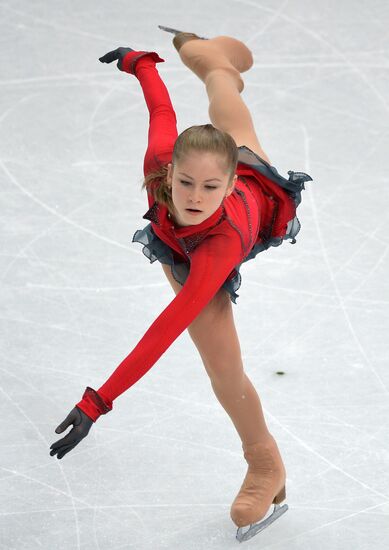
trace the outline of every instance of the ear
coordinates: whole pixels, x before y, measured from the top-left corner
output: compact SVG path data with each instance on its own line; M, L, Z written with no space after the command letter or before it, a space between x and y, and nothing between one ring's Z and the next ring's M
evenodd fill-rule
M238 177L236 174L233 179L232 183L227 193L226 192L226 197L230 195L233 191L235 187L235 184L238 178Z

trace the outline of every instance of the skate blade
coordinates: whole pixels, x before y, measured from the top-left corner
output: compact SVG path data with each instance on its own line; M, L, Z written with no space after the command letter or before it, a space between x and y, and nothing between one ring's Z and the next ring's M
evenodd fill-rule
M185 32L179 30L167 27L160 25L157 26L162 30L167 31L165 32L170 32L176 35L182 32ZM208 38L202 37L198 37L204 40L208 40Z
M251 524L248 530L244 532L242 527L239 527L237 531L236 538L239 542L247 541L258 533L266 528L288 510L288 506L286 503L282 506L275 504L272 514L267 518L261 522L255 524Z

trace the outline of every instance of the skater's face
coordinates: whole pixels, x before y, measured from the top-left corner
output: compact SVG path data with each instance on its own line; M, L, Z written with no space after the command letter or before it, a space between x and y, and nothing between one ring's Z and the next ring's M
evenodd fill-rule
M174 165L168 164L167 184L171 186L172 198L175 210L174 219L180 226L198 225L213 214L219 208L225 197L231 195L238 175L234 176L232 183L228 187L228 175L225 171L220 155L213 153L192 151L185 159ZM200 213L192 215L188 209L198 209Z

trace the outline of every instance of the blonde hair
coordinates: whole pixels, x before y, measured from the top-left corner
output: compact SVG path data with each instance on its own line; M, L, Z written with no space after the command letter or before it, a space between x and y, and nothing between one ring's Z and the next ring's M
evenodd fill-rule
M210 123L203 125L198 125L192 126L183 131L177 138L174 147L171 161L173 165L183 160L191 151L204 152L208 152L221 155L222 160L222 165L225 172L229 174L228 186L231 185L237 167L238 159L238 149L235 141L230 134L216 128ZM142 190L146 188L148 193L152 195L155 201L166 206L170 213L174 213L174 206L171 194L171 189L167 184L167 176L168 170L167 165L161 165L160 169L150 173L143 179Z

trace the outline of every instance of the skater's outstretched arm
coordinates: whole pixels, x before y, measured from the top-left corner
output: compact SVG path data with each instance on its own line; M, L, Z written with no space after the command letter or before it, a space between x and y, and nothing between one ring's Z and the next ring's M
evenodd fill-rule
M102 399L106 410L102 409L100 404L89 394L84 396L77 406L94 421L112 407L112 401L137 382L156 362L175 340L191 323L219 290L231 272L242 260L242 249L240 237L236 231L230 227L223 232L206 238L191 254L191 265L188 277L180 292L161 313L152 324L132 351L119 365L107 380L97 391L97 397Z
M205 239L191 254L191 265L189 274L182 289L155 320L135 347L97 391L88 386L81 399L74 407L63 422L58 427L55 433L59 433L72 424L72 429L66 436L52 444L50 454L60 459L77 445L88 433L93 423L102 415L110 411L114 400L138 381L156 362L175 340L191 323L216 294L234 268L242 261L242 248L239 234L229 225L226 230Z

